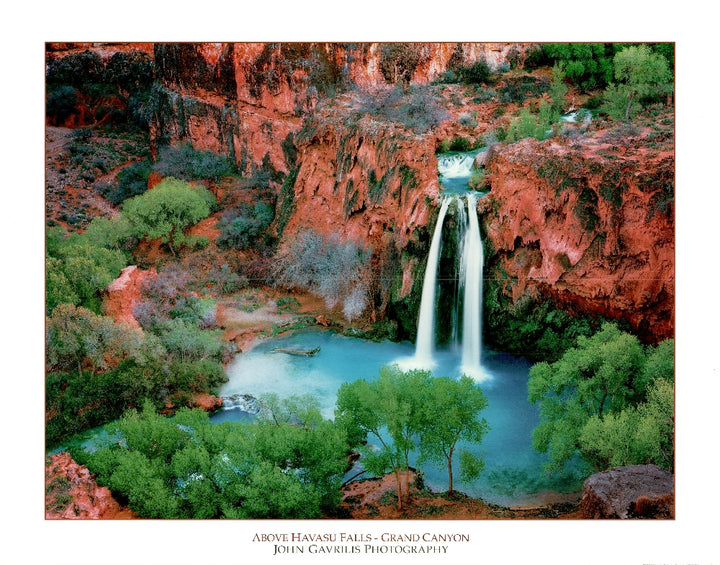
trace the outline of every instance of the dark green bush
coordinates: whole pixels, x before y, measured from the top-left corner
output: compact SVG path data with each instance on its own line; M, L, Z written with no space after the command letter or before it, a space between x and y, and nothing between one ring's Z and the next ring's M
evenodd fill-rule
M48 60L46 74L46 80L48 84L63 85L70 85L80 89L90 84L102 82L103 76L104 66L100 56L87 50L77 54L71 54L61 58Z
M46 115L50 118L61 122L70 116L74 111L79 99L78 94L75 88L71 86L60 86L51 90L46 101Z
M134 163L123 169L117 175L117 182L109 187L103 192L106 199L115 205L119 205L127 199L141 194L147 190L148 184L148 179L153 167L151 160L145 160Z
M482 59L475 62L473 65L459 69L459 73L462 81L467 84L487 84L490 80L492 73L487 63L484 59Z
M228 248L246 249L259 242L266 233L274 218L274 208L265 202L258 201L252 209L245 207L238 212L230 212L223 216L219 223L221 234L217 241L221 245Z
M235 168L227 157L207 151L197 150L189 143L184 143L177 146L165 146L160 149L158 161L154 168L162 175L174 177L185 181L198 180L211 180L216 181L225 176L234 174Z

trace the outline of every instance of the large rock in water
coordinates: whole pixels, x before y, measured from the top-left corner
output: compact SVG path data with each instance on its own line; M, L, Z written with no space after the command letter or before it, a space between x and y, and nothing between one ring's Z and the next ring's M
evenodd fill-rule
M633 465L618 467L590 476L585 482L580 503L584 518L594 519L637 518L674 518L674 478L673 474L654 465Z

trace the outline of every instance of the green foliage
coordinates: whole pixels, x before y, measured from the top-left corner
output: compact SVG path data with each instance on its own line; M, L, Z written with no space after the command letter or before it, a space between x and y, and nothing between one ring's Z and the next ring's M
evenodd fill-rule
M46 264L46 314L50 314L58 304L69 304L82 305L96 312L100 310L99 292L112 282L127 264L126 254L116 249L108 249L94 239L97 235L97 231L80 235L76 234L66 237L63 228L53 228L47 231Z
M435 378L429 371L415 370L403 372L396 367L383 367L376 379L369 381L363 379L341 385L336 403L336 422L346 429L351 445L360 447L365 468L375 474L382 474L389 470L395 472L398 489L398 503L400 507L407 496L402 494L402 482L399 476L408 469L410 452L419 448L419 462L437 462L448 468L450 493L453 489L452 466L458 440L479 443L488 429L486 421L478 416L487 405L487 400L479 386L471 378L463 376L458 381L445 377ZM482 468L482 461L463 451L460 458L463 477L475 478ZM366 446L369 434L380 444L374 448Z
M657 378L649 389L646 402L625 409L618 413L607 414L603 419L596 415L592 416L581 430L579 443L584 457L593 462L597 468L607 468L624 465L647 464L651 463L672 471L674 467L674 387L671 381L664 378Z
M182 409L172 419L157 415L151 405L145 404L141 413L131 409L120 421L107 426L112 438L120 438L92 453L81 451L72 454L97 475L98 482L107 486L143 518L316 518L333 511L339 501L339 488L345 468L347 447L342 430L329 421L316 417L310 425L299 426L288 423L263 420L250 424L232 423L210 424L206 412ZM281 410L292 413L296 399L277 401Z
M107 369L107 357L121 358L133 355L139 347L140 336L136 331L115 324L112 319L97 315L87 309L69 304L61 304L53 310L52 314L46 321L46 354L48 366L62 368L76 367L81 377L84 363L89 363L93 372L99 369Z
M49 58L47 62L46 75L49 96L46 105L48 116L61 122L75 112L80 104L96 110L95 120L100 120L110 114L113 121L139 126L147 131L149 124L149 112L150 92L154 78L154 65L151 57L147 53L133 51L114 54L106 63L95 53L88 50L81 53L76 53L56 58ZM123 102L125 107L121 109L116 107L115 100Z
M560 118L560 115L557 109L542 101L539 107L539 111L537 115L532 114L530 108L526 107L522 109L517 119L513 120L505 136L505 141L509 143L513 143L522 139L530 137L541 141L547 138L552 132L553 124L557 123Z
M552 81L550 87L550 96L554 107L561 110L565 107L565 96L569 90L564 82L565 74L561 65L562 64L556 62L553 67L552 72Z
M458 71L462 81L467 84L481 85L489 83L492 73L487 63L484 59L480 59L470 66L468 67L460 68Z
M220 330L214 331L202 330L191 322L181 319L173 319L163 323L158 333L160 339L168 354L183 361L196 361L210 358L221 359L225 350L225 346L220 338L222 332Z
M490 427L484 418L480 419L479 414L487 407L488 401L479 385L471 377L463 376L457 380L446 377L441 377L427 380L422 395L422 402L426 411L420 443L420 461L433 461L448 469L449 493L453 493L453 478L452 465L458 441L463 440L470 443L480 443ZM461 478L466 481L476 479L484 467L484 461L466 450L461 450L460 455Z
M604 101L603 109L612 119L630 121L642 106L643 98L661 96L672 90L672 75L667 63L667 59L661 55L653 52L647 45L634 45L624 49L616 54L614 58L614 77L616 82L608 86L604 94Z
M134 246L137 240L133 235L132 227L126 218L122 214L111 218L97 216L91 221L86 230L82 235L82 239L95 246L104 248L115 251L124 251Z
M228 248L247 249L267 235L267 231L275 216L274 208L265 202L257 201L253 208L243 207L238 213L232 212L224 214L219 223L221 234L217 241L221 245Z
M46 115L50 118L58 122L62 122L70 116L74 111L79 99L78 94L75 88L71 86L61 86L50 89L46 103Z
M161 238L163 242L169 244L171 250L175 255L175 248L185 242L184 230L208 216L215 199L208 190L202 187L198 187L169 176L152 190L125 201L123 208L123 214L132 225L135 235L149 239Z
M48 84L57 85L70 85L78 88L90 84L96 84L102 82L104 66L100 56L87 50L80 53L68 55L64 57L50 60L47 64L46 73L46 80Z
M566 76L570 81L583 90L587 91L606 86L613 79L613 60L614 50L612 44L592 43L549 43L544 46L545 54L551 62L562 65Z
M300 232L293 240L285 243L277 253L273 267L276 284L289 288L298 288L307 290L321 297L330 309L341 303L346 316L350 321L362 313L367 304L369 289L369 253L359 248L351 241L342 242L337 234L326 237L312 230Z
M160 148L158 160L154 168L164 177L174 177L185 181L198 180L207 180L216 181L235 172L234 166L227 157L209 151L195 150L190 142L174 146L165 146Z
M608 444L617 445L621 435L628 441L619 430L632 428L637 422L636 406L648 398L649 387L663 379L672 380L671 366L668 362L669 349L666 344L659 350L646 352L635 336L621 331L613 324L604 324L601 330L589 338L579 336L576 347L570 349L555 363L540 362L531 368L528 384L529 401L540 405L541 422L533 432L533 445L536 450L549 455L548 469L561 469L568 460L579 453L595 464L600 471L609 460L605 448ZM616 456L621 458L634 449L638 453L648 453L645 447L632 446ZM646 413L658 414L658 402L641 410ZM644 442L657 445L659 440L645 438ZM664 425L660 434L666 434L668 427ZM648 357L654 361L648 365Z
M103 196L110 202L115 205L119 205L127 199L143 193L147 191L148 183L148 179L153 167L151 160L144 160L132 164L122 169L117 175L117 182L102 191Z

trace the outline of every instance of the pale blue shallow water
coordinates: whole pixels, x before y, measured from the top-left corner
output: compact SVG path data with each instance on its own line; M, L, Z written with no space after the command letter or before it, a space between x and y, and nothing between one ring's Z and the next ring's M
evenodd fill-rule
M411 343L372 342L344 336L324 330L302 330L290 335L265 341L235 359L227 369L229 380L219 393L223 396L239 393L258 397L267 393L277 393L281 398L294 395L311 394L319 399L324 417L333 418L337 391L343 382L364 378L369 380L377 376L381 366L413 356L415 349ZM460 482L457 464L454 473L455 489L496 504L517 505L551 501L541 493L545 491L576 491L582 486L579 471L574 467L564 474L548 477L542 468L546 457L531 449L531 431L539 422L538 408L527 402L527 380L530 363L523 359L485 350L483 354L482 366L488 376L480 383L488 399L488 407L482 414L491 427L480 446L469 446L472 452L483 454L486 466L481 478L470 484ZM459 377L460 353L452 350L441 350L434 355L437 364L433 372L436 376ZM436 490L447 490L447 469L423 465L427 485ZM248 419L247 413L234 409L222 411L210 418L215 421ZM272 348L310 349L321 347L317 355L309 357L272 352Z

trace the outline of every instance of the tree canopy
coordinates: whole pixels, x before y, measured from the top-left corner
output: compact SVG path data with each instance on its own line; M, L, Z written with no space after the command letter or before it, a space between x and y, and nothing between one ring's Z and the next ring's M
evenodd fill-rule
M175 255L177 246L183 244L186 240L183 230L209 216L215 197L204 187L196 186L169 176L151 190L125 201L123 208L123 214L127 219L138 237L150 239L161 238L163 242L169 244L171 251Z
M339 503L341 479L347 464L347 445L342 428L314 413L304 426L262 418L254 423L225 422L217 425L210 422L207 413L201 410L182 409L172 418L158 415L150 404L146 403L141 411L130 410L118 421L106 426L111 438L106 445L91 454L77 449L73 456L95 473L99 484L107 485L117 497L143 518L317 518L332 510ZM278 409L289 414L304 401L289 400L287 404L279 400Z
M615 83L608 86L604 94L604 110L614 119L630 120L640 107L642 98L651 96L664 95L672 90L672 74L669 68L667 59L662 55L655 52L647 45L632 45L618 52L614 58L614 73Z
M648 391L655 387L666 393L668 388L661 381L673 382L673 341L664 342L655 348L645 349L635 336L622 331L614 324L606 323L594 336L578 338L576 347L570 349L555 363L540 362L532 366L528 383L529 401L540 405L541 422L533 432L533 445L539 452L549 454L548 469L559 470L578 453L600 469L605 468L610 459L604 456L598 442L606 446L609 440L607 434L621 423L625 426L640 404L645 403L642 413L667 408L660 396L651 404ZM658 452L651 458L645 450L646 457L661 462L668 458ZM665 437L673 432L664 425L661 432ZM627 450L642 451L629 444ZM625 439L630 442L631 437L626 434Z
M382 367L378 377L370 381L363 379L343 384L338 392L336 421L346 428L351 445L359 447L363 455L363 464L370 473L382 474L389 470L395 474L398 496L398 507L402 508L408 492L403 493L403 476L407 473L411 452L419 452L419 462L441 463L448 468L449 492L453 490L452 466L460 439L478 444L488 429L488 424L478 416L487 405L487 400L478 384L468 377L455 380L445 377L434 378L429 371L415 370L404 372L396 367ZM482 468L482 462L463 451L460 459L464 479L475 478ZM379 446L366 446L368 436L372 436Z

